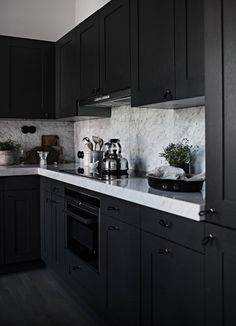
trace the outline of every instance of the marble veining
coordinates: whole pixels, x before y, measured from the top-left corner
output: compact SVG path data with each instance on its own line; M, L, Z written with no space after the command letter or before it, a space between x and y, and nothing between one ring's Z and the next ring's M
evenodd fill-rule
M39 175L70 184L93 191L124 200L148 207L163 211L180 216L197 221L200 221L204 218L199 216L199 212L204 209L205 205L204 200L200 192L198 193L178 193L155 190L151 189L148 185L147 178L138 177L131 177L125 180L108 181L103 181L91 179L84 177L76 176L60 172L59 169L70 168L74 168L74 166L68 164L57 168L50 166L46 168L41 168L34 166L16 166L0 167L0 176L35 175Z
M132 108L125 106L112 109L112 117L109 119L104 119L81 122L76 122L74 126L74 132L75 154L79 150L85 149L81 138L86 136L91 137L94 135L101 137L106 141L112 138L119 138L123 147L123 154L128 159L131 168L145 171L149 171L153 169L157 166L165 163L164 159L158 155L163 151L163 146L167 145L171 142L176 142L180 141L184 138L188 138L191 144L199 147L198 151L194 158L193 165L193 172L198 173L205 171L205 107L195 107L191 108L174 110L160 109Z
M30 120L22 121L15 121L11 120L7 121L0 120L0 141L5 141L9 139L13 140L22 145L23 149L27 151L35 147L41 145L41 135L58 135L60 139L60 144L63 148L64 156L66 161L74 161L74 128L73 123L69 122L61 122L53 120L37 121L28 121ZM36 127L36 134L23 134L21 131L21 127L25 125L30 126L32 125Z

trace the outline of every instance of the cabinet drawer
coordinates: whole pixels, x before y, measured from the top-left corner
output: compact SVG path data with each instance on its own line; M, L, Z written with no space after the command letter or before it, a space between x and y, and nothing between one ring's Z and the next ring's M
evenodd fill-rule
M139 206L126 201L121 200L113 197L109 197L103 196L101 202L101 213L120 220L132 225L139 227L140 225L140 215Z
M39 177L37 176L13 176L9 177L6 177L4 180L4 185L6 190L18 190L25 189L23 190L32 189L39 189Z
M204 236L204 232L205 222L197 222L193 221L174 215L153 209L142 207L141 210L141 226L143 230L150 232L159 236L193 249L202 252L204 251L204 247L200 244Z

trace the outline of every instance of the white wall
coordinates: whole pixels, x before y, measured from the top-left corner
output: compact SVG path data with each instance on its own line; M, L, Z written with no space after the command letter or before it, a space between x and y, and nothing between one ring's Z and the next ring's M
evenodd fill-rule
M56 41L75 26L75 0L0 0L0 34L4 35L21 37L39 39L52 41ZM82 0L83 4L87 2L87 0Z
M75 20L77 26L81 21L82 21L88 17L93 13L99 9L103 6L108 2L111 0L76 0Z

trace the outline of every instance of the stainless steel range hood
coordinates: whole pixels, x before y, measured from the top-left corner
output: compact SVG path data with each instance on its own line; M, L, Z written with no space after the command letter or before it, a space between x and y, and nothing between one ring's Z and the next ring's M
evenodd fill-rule
M131 105L131 91L130 89L127 89L123 90L104 95L99 96L84 100L81 100L79 103L80 106L85 107L83 106L90 107L111 107L127 105Z

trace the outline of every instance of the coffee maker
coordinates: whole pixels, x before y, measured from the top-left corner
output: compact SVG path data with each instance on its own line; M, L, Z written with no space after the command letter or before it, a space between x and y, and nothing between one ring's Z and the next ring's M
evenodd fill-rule
M122 176L127 177L128 175L128 163L127 159L122 156L122 148L119 139L110 139L110 141L105 144L106 148L105 157L103 161L102 168L102 172L105 177L110 178L118 178Z

